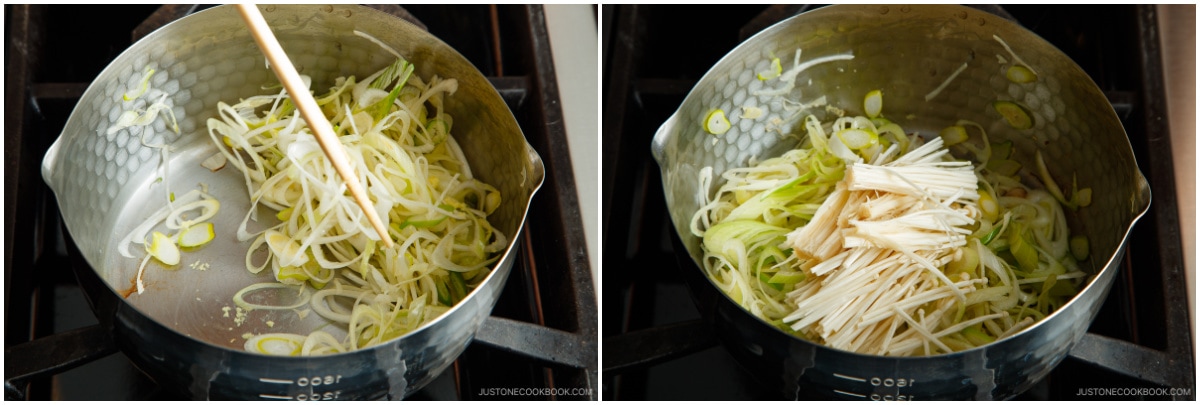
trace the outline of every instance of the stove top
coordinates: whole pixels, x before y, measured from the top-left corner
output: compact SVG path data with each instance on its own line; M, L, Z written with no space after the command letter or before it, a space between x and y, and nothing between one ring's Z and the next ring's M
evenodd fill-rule
M783 399L781 393L770 391L734 360L700 317L684 281L683 272L699 271L678 246L663 197L659 168L650 155L650 138L712 64L748 37L778 21L818 6L810 5L754 6L691 6L624 5L604 7L604 162L604 207L605 285L603 395L604 400ZM1163 85L1163 74L1154 6L982 6L976 7L1015 21L1051 42L1078 63L1104 91L1120 117L1132 143L1139 166L1151 184L1154 196L1149 212L1133 229L1123 264L1105 304L1087 334L1056 369L1018 399L1195 399L1195 371L1191 314L1187 304Z
M5 230L5 399L121 400L138 399L177 399L174 392L136 369L101 330L75 277L69 252L74 243L64 232L54 197L40 178L40 164L46 149L57 137L83 91L105 66L135 41L167 23L210 6L180 5L87 6L83 5L6 5ZM464 354L445 372L410 399L595 399L598 380L596 299L568 151L562 141L566 136L542 8L538 6L384 6L372 6L420 25L464 55L489 78L513 111L527 139L542 157L547 169L545 183L533 200L517 262L493 312Z

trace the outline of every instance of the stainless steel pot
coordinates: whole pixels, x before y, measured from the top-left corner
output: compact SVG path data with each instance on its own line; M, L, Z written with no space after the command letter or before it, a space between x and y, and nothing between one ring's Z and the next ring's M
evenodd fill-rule
M961 118L983 124L992 140L1012 140L1017 159L1030 169L1037 149L1043 153L1050 171L1064 184L1076 173L1080 186L1094 189L1092 205L1079 210L1069 223L1074 232L1083 232L1091 239L1091 257L1081 265L1092 273L1079 294L1061 309L1020 333L972 350L938 356L901 358L864 355L824 347L786 334L743 310L718 290L699 268L686 272L693 295L729 351L766 384L777 387L789 397L822 397L852 399L974 399L1010 398L1026 390L1062 360L1087 329L1107 295L1123 253L1129 230L1148 208L1151 192L1135 161L1130 143L1116 114L1098 87L1070 58L1034 34L1004 19L967 7L935 5L829 6L787 19L750 38L726 55L704 76L653 138L652 151L661 168L666 201L677 235L698 268L702 255L699 239L689 232L689 221L699 207L699 192L712 194L720 184L700 191L697 172L711 166L716 180L725 169L745 166L752 157L764 158L778 155L796 143L766 129L775 118L783 120L782 133L803 133L802 125L791 125L792 112L784 109L778 98L752 94L765 86L754 75L767 70L772 57L780 57L786 72L797 49L803 49L801 62L836 54L853 53L854 59L820 64L801 73L790 96L805 103L826 95L829 104L861 116L863 97L870 90L883 89L884 114L908 130L931 136ZM1035 122L1030 130L1013 129L991 106L998 99L1025 105ZM1017 85L1004 77L1013 58L993 36L999 37L1039 74L1036 82ZM718 137L706 132L701 124L710 110L725 110L733 129ZM740 119L741 106L757 106L764 111L762 119ZM927 97L965 63L967 68L927 101Z
M529 202L544 178L542 160L526 141L510 110L490 83L468 60L432 35L404 21L369 8L345 5L263 6L261 10L300 72L313 78L313 89L328 89L337 76L357 75L360 79L390 64L395 58L353 31L362 31L389 45L416 65L416 75L427 79L435 74L457 79L460 86L444 107L457 118L454 134L478 177L500 189L504 201L489 219L511 242L487 278L453 309L417 330L382 345L343 354L305 358L273 357L242 352L245 333L288 332L306 334L325 322L316 314L304 318L291 311L252 311L241 323L229 314L234 292L252 283L272 280L269 274L254 275L245 270L244 258L249 244L236 241L236 227L250 206L241 173L231 167L213 173L200 163L215 152L204 121L216 116L216 104L264 93L262 86L276 82L234 7L221 6L183 18L147 36L120 55L90 84L43 163L43 178L56 194L66 227L87 265L76 270L92 307L123 353L161 385L201 399L353 399L400 398L423 387L461 354L492 309L510 271ZM158 151L141 144L142 127L106 133L126 108L140 108L165 93L182 130L177 136L160 119L145 128L147 144L171 143L169 182L172 191L181 194L204 182L223 205L214 221L218 238L196 252L185 252L179 270L146 269L144 295L131 291L139 260L123 258L114 249L123 237L165 202ZM138 87L147 67L155 69L150 92L133 102L122 102L122 94ZM207 264L207 271L189 267L191 263Z

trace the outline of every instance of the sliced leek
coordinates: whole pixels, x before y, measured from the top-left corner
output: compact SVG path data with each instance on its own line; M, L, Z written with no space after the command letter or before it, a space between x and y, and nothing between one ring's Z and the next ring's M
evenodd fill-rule
M1007 101L995 101L992 105L996 112L1000 114L1009 125L1016 129L1024 130L1032 128L1034 125L1033 117L1025 107L1013 102Z
M180 261L180 252L173 239L159 232L156 231L152 233L152 239L147 245L146 251L154 258L165 265L170 266L178 265Z
M1033 82L1037 80L1037 75L1033 71L1026 67L1021 65L1013 65L1006 70L1006 78L1012 82L1020 84Z
M206 122L212 143L242 176L251 204L236 232L239 240L251 242L245 259L248 272L274 278L276 288L317 289L288 310L313 311L347 333L343 340L320 330L306 335L258 335L247 341L246 350L279 355L307 355L342 352L379 344L413 330L441 315L483 281L509 240L486 219L505 202L498 189L476 178L453 132L458 129L446 108L459 85L453 78L417 76L415 66L369 35L355 31L398 56L394 63L364 78L338 77L326 93L315 95L372 199L396 246L387 250L354 201L284 91L249 97L234 104L218 103L217 117ZM265 228L248 226L260 206L275 210Z
M877 118L881 113L883 106L882 94L881 90L875 90L868 92L864 99L864 111L869 118Z
M208 222L194 224L184 229L179 236L179 246L185 248L194 248L202 246L212 241L215 236L213 224Z
M1077 267L1079 238L1068 243L1069 230L1059 197L1022 183L1020 160L1010 142L990 143L982 125L961 120L929 140L909 135L898 125L878 117L843 117L824 124L811 114L800 121L807 135L794 149L744 168L733 168L715 178L723 180L714 196L700 195L701 207L693 216L690 230L702 239L704 272L727 296L754 315L796 336L843 350L889 356L935 355L984 345L1016 333L1064 305L1086 274ZM946 146L957 143L976 160L971 162L953 158ZM715 177L710 168L700 170L700 190L709 190ZM979 132L982 142L969 142L968 128ZM1090 197L1090 189L1078 191L1076 201ZM864 101L864 111L873 112L869 95Z
M726 117L723 110L719 109L715 109L708 114L704 120L703 125L704 129L708 132L715 135L720 135L725 133L731 128L731 124Z

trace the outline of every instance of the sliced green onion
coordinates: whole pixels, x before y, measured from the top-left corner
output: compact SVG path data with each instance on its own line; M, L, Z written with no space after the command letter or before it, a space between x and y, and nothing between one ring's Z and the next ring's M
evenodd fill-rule
M1021 169L1022 165L1017 161L1006 159L990 159L986 166L989 170L1005 176L1013 176Z
M964 142L969 138L966 129L962 126L958 125L954 125L942 129L939 134L946 146L952 146Z
M350 163L356 168L397 243L396 249L376 248L379 239L365 222L361 211L350 199L340 179L286 93L278 87L265 94L245 98L235 104L217 103L217 118L207 121L210 138L229 164L242 173L251 205L237 231L238 239L251 242L246 255L246 269L256 274L269 267L279 288L319 289L308 302L312 311L346 331L344 341L318 329L297 340L295 335L279 354L294 354L296 341L301 342L299 355L338 353L381 343L409 332L445 312L455 297L464 298L485 275L509 242L485 217L504 204L499 191L475 178L463 152L453 136L452 107L463 103L449 99L457 90L458 80L436 76L418 77L415 67L391 50L396 59L390 66L360 80L353 76L337 77L327 93L315 97L343 145ZM255 234L248 224L262 205L273 210L279 223ZM358 31L354 33L387 48L385 43ZM247 350L262 351L261 347L247 346Z
M878 135L871 131L863 129L848 128L837 132L837 135L844 145L853 150L862 150L878 143Z
M1008 242L1010 251L1016 259L1021 269L1028 272L1036 270L1038 262L1038 252L1024 234L1023 227L1019 226L1009 234Z
M244 345L244 349L249 352L263 354L282 356L297 356L301 354L301 349L307 336L287 333L271 333L256 335L247 340Z
M741 117L747 119L757 119L763 116L763 111L761 108L750 106L742 106L742 112Z
M266 242L272 254L279 259L280 266L300 266L308 261L308 257L304 255L300 244L284 233L274 230L268 230L265 234Z
M139 87L135 93L131 94L127 92L123 95L124 101L132 101L138 98L144 94L148 90L150 78L152 77L156 70L148 67L147 66L146 72L141 81Z
M782 68L781 64L780 59L776 57L771 60L771 67L766 71L757 73L757 79L761 81L765 81L779 77L782 73Z
M1026 108L1016 103L1008 101L997 101L992 104L994 109L1004 118L1007 123L1014 128L1022 130L1033 128L1034 122L1032 117Z
M997 236L998 236L1002 228L995 227L987 234L979 240L982 244L987 245Z
M706 118L703 125L705 130L710 133L716 135L720 135L725 133L731 128L731 124L725 116L724 111L720 109L717 109L710 112Z
M232 299L237 306L246 310L285 310L297 308L309 303L310 294L305 288L296 286L277 283L256 283L241 289L234 295ZM296 297L295 302L288 304L275 305L247 301L245 296L261 290L285 290L278 293L281 297L285 292L289 294L294 292Z
M153 232L151 241L147 247L147 252L158 261L168 266L174 266L180 263L180 252L173 239L160 232Z
M806 277L805 273L801 272L785 271L778 271L767 280L768 283L781 285L788 284L795 284L803 281Z
M881 90L873 90L868 92L864 99L864 111L869 118L875 118L880 116L883 107L882 94Z
M1070 250L1074 258L1081 261L1087 259L1090 253L1089 240L1086 236L1080 235L1071 236L1070 243Z
M225 167L227 160L223 153L217 153L202 162L201 166L209 169L214 172L218 171L224 167Z
M1020 65L1012 65L1006 72L1006 76L1009 81L1020 84L1033 82L1037 80L1037 75L1027 67Z
M460 301L467 296L468 289L461 273L457 272L451 271L449 277L450 283L449 287L454 304Z
M202 246L212 241L215 237L213 224L208 222L202 222L204 223L194 224L184 229L179 236L179 246L185 248L193 248Z

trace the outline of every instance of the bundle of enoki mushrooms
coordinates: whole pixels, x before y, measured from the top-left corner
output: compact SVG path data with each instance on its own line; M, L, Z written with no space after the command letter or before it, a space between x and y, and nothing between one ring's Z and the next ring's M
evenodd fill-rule
M948 327L937 327L942 320L968 302L967 293L988 286L986 277L971 278L967 273L957 273L952 281L940 268L964 255L971 226L980 216L977 178L970 162L945 159L948 151L936 136L927 143L889 162L885 152L868 163L851 163L833 192L819 207L808 224L789 233L785 245L793 249L793 260L798 259L801 268L817 278L798 284L786 297L796 310L782 320L799 333L837 349L881 355L910 355L918 353L953 352L938 338L1004 315L999 313L966 319Z

